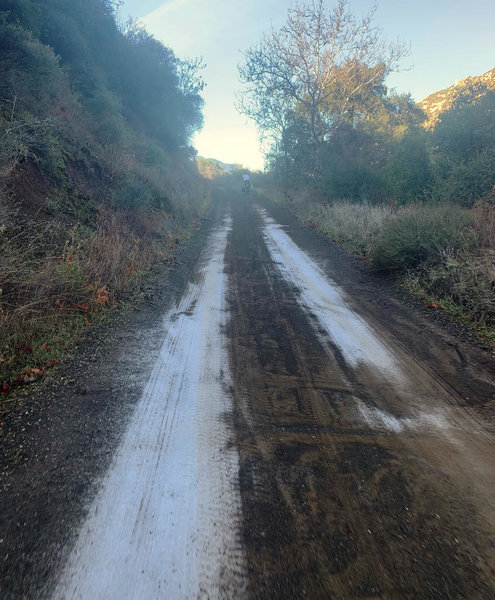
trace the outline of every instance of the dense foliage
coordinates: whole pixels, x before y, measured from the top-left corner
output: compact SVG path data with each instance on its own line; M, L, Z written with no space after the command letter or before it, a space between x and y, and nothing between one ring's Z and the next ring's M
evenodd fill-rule
M394 97L383 92L377 99L381 105L360 119L341 124L325 142L322 149L322 169L319 177L313 146L307 132L304 120L295 120L283 131L280 141L273 146L268 158L269 169L286 185L316 184L328 199L348 198L354 201L368 201L373 202L396 201L401 204L418 201L429 202L447 201L469 206L489 197L495 184L495 91L489 91L479 101L456 107L442 114L434 129L426 130L421 126L422 116L410 97Z
M174 209L170 181L172 177L171 155L184 158L183 166L194 174L193 163L188 164L193 152L189 145L191 136L202 124L202 80L199 74L201 61L181 61L167 48L134 22L122 29L117 22L113 2L108 0L0 0L0 170L2 189L13 191L10 177L17 169L35 165L57 193L71 196L74 191L74 171L83 178L106 186L105 195L110 202L123 208L141 207ZM100 191L94 203L98 204L103 197ZM91 208L91 199L87 198L86 207Z
M267 193L293 211L303 222L344 247L376 269L392 274L409 290L425 300L433 310L444 310L470 326L486 340L495 341L495 261L495 70L465 80L416 104L409 95L398 95L386 87L386 78L403 52L400 46L386 48L373 24L373 11L360 21L350 12L347 0L337 0L335 9L328 9L321 0L309 0L290 9L285 25L264 35L259 45L248 50L239 71L245 87L238 107L256 122L262 138L272 142L267 158L268 172L260 183Z
M197 157L197 163L199 172L207 179L213 179L225 176L227 175L227 171L215 160L211 159L206 159L202 157Z
M101 120L108 119L105 129L98 128L102 141L116 141L125 134L122 125L123 118L137 129L165 143L171 148L187 144L193 132L201 125L202 83L197 76L198 63L181 61L167 48L134 23L121 32L116 22L112 3L108 0L3 0L0 4L2 12L2 29L1 33L3 62L8 72L2 71L2 98L13 100L16 93L24 108L33 108L24 94L24 85L12 87L13 77L20 73L30 90L41 89L45 95L53 94L56 80L68 75L71 89L91 115Z
M326 199L345 199L378 203L392 201L402 204L418 201L451 201L470 206L489 195L495 183L495 91L480 88L475 82L465 88L450 110L442 113L434 129L424 128L426 116L409 95L398 95L386 89L386 77L403 54L402 47L384 47L372 22L372 13L360 21L350 13L346 2L340 0L333 11L326 9L322 2L314 0L310 4L297 6L289 11L286 25L264 36L259 46L248 50L240 74L246 86L240 105L241 109L257 123L263 138L273 140L267 166L287 186L316 186Z

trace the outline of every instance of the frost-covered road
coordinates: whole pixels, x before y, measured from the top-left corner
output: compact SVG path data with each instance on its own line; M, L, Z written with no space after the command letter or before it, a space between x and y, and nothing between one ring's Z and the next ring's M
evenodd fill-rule
M7 519L0 523L0 590L5 598L37 598L95 600L243 599L471 598L492 600L495 596L495 408L494 361L383 291L381 284L347 256L264 199L219 189L217 207L197 236L191 258L176 269L177 283L163 304L115 333L118 352L108 354L78 386L87 388L82 396L61 384L57 389L59 402L31 428L32 457L11 474L10 494L0 496ZM115 392L108 388L118 373L119 384Z
M229 392L231 385L224 331L225 317L225 291L224 258L231 219L226 218L221 228L212 235L202 256L197 274L180 303L164 319L165 340L135 415L82 530L55 592L54 598L87 600L219 597L243 597L245 561L241 543L240 498L238 488L238 457L228 420L233 408Z
M266 209L234 203L234 221L228 216L212 231L184 297L163 319L164 342L143 395L56 585L53 598L91 600L226 598L474 597L489 598L495 587L489 572L494 565L489 546L494 517L495 455L492 435L473 414L459 406L459 396L424 363L414 358L387 327L387 314L378 318L357 309L351 296L327 274L322 266L300 247Z

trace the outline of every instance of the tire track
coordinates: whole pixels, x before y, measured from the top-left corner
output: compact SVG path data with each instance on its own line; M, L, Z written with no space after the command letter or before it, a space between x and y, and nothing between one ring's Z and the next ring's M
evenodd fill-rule
M238 455L231 439L232 433L226 417L232 410L229 394L231 380L227 365L224 337L226 279L224 273L224 258L231 221L226 217L222 227L212 235L202 255L196 277L177 307L166 316L162 326L166 332L162 349L132 421L86 520L53 594L54 599L102 599L205 598L242 598L244 593L245 560L240 537L240 502L238 484Z

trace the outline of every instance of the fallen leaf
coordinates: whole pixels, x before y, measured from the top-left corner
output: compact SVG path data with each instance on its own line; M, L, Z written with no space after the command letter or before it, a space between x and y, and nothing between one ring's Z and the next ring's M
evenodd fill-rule
M52 351L52 348L47 346L46 343L43 343L40 347L39 349L42 350L49 352Z
M104 286L100 288L99 287L96 293L95 302L103 306L109 303L109 293L105 286Z
M73 261L73 254L71 253L70 252L67 256L66 260L68 263L72 263Z
M84 303L78 303L80 304L75 304L71 306L72 309L84 312L88 312L90 311L90 307L88 304Z
M436 309L443 309L443 306L433 301L428 304L428 307Z
M36 381L44 375L45 369L33 368L29 368L31 369L26 369L20 373L17 377L17 382L22 384L23 383L30 383Z
M2 382L1 389L1 393L4 394L8 393L11 389L11 387L8 383L4 382Z
M21 356L24 354L29 353L29 354L33 353L33 350L31 346L30 346L26 343L25 342L22 348L19 352L18 355Z
M58 361L54 359L53 359L50 364L50 367L53 367L57 365L58 363Z

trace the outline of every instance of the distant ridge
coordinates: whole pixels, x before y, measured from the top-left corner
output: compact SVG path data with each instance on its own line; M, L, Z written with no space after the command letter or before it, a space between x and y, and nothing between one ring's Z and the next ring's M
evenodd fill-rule
M224 163L221 161L217 159L211 158L206 158L203 160L211 161L215 163L222 169L228 173L232 172L238 165L234 164L230 164ZM204 158L202 157L197 157L200 158Z
M488 90L495 90L495 68L479 76L470 76L457 81L451 86L445 89L435 92L422 100L417 104L426 114L428 118L424 125L427 129L433 127L439 119L440 114L450 109L458 98L464 94L469 94L476 98L483 96Z

